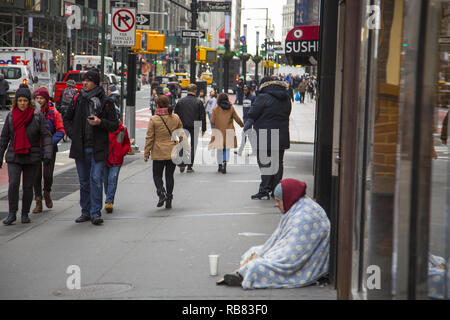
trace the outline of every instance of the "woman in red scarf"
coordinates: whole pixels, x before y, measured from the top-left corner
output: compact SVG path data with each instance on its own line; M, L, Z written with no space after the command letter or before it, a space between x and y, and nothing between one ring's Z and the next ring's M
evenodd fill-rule
M7 116L0 137L0 169L3 163L3 159L6 151L6 161L8 165L9 185L8 193L9 209L9 216L2 222L6 225L12 224L16 219L16 214L18 210L19 196L20 177L23 176L22 181L23 194L22 199L22 208L21 223L30 223L28 215L31 206L33 195L33 185L35 176L41 162L41 140L44 153L44 161L51 161L52 153L52 138L47 124L45 119L42 115L34 113L34 105L31 98L31 93L28 88L22 87L16 91L15 99L12 104L13 109Z

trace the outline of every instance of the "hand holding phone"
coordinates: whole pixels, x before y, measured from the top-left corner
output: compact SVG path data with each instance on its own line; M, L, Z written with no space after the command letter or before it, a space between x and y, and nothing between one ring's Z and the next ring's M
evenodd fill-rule
M95 118L92 114L91 116L88 116L88 120L95 120Z

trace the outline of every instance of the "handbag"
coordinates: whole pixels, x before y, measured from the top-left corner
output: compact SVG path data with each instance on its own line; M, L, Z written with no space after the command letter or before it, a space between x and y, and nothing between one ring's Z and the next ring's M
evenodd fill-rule
M295 101L300 101L300 96L298 91L295 96Z
M172 141L176 142L176 150L178 150L178 154L179 158L184 159L179 163L174 163L176 164L181 167L182 167L188 164L191 164L191 159L189 151L184 149L179 140L173 140L172 133L172 132L161 115L158 115L164 124L168 131L170 135ZM172 159L173 161L173 156Z

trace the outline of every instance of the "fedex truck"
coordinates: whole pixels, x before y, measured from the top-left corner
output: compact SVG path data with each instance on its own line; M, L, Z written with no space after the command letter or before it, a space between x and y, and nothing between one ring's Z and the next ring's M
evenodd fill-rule
M35 90L42 86L48 87L49 92L53 92L54 79L53 75L53 67L54 65L52 52L49 50L30 47L0 47L0 65L7 76L4 76L10 85L9 93L13 94L18 88L21 83L27 84L31 90ZM7 78L12 74L12 78Z

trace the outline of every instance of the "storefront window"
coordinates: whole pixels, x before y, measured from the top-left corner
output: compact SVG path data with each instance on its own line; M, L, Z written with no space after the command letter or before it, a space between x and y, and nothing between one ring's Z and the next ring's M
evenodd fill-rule
M436 14L440 19L437 20L439 32L438 49L436 60L437 64L436 93L433 124L433 157L432 166L430 234L429 257L428 286L428 294L431 298L440 299L450 299L450 281L444 279L449 279L448 272L449 251L450 241L449 216L450 164L449 160L450 152L449 146L447 141L448 137L448 113L450 105L450 63L449 59L450 49L449 35L450 11L450 3L435 3L436 10Z

